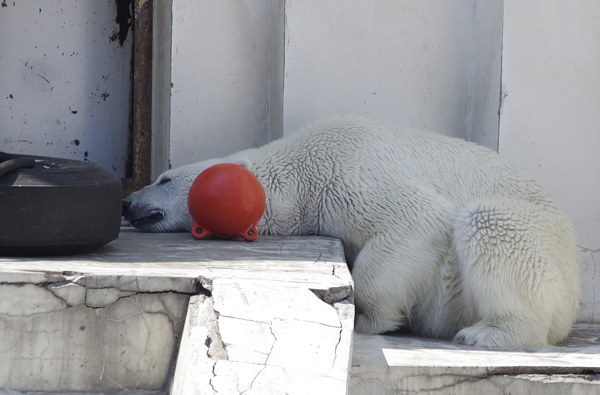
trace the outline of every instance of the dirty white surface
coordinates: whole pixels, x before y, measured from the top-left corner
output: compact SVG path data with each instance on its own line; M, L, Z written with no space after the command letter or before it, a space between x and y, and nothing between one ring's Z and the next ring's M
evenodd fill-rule
M316 388L331 388L330 393L346 393L351 354L354 308L348 300L352 294L352 281L343 257L343 247L339 240L320 237L261 237L251 244L242 240L196 240L188 233L166 234L144 234L131 229L122 229L120 238L92 253L68 257L46 258L0 258L0 390L58 392L166 391L172 382L173 393L186 394L223 392L272 393L315 393Z
M11 153L50 156L89 161L98 165L120 177L126 177L129 142L129 120L131 109L131 68L133 33L128 25L127 12L117 12L117 4L127 4L123 0L111 1L22 0L18 1L3 1L0 8L0 150Z
M171 68L171 89L165 98L171 102L169 145L170 149L169 160L173 167L208 159L224 156L243 149L258 147L281 136L283 96L283 40L284 2L277 0L218 1L204 0L173 0Z

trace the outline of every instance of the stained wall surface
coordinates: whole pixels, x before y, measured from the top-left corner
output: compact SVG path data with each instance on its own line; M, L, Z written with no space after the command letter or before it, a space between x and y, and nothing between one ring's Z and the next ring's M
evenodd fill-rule
M3 1L0 10L0 151L67 158L92 162L121 177L126 177L130 134L132 34L130 30L129 7L126 1L95 1L28 0L24 1ZM126 6L117 11L123 2Z

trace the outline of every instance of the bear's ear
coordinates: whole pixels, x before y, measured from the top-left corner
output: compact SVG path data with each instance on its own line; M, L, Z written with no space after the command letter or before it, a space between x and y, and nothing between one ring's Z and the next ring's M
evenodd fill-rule
M237 158L232 161L233 164L236 164L246 168L247 169L251 171L252 169L252 163L249 159L245 158Z

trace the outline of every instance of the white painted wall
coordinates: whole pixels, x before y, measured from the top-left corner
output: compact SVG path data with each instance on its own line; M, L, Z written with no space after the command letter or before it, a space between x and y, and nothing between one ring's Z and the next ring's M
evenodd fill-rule
M0 9L0 150L12 153L55 156L93 162L121 177L125 176L128 146L131 85L130 78L132 34L128 34L122 47L115 35L120 28L116 23L116 8L114 0L19 0L2 2Z
M170 126L170 160L173 167L205 159L217 157L249 147L258 147L281 135L280 114L282 88L281 83L282 51L283 35L283 2L274 0L219 1L205 0L173 0L171 121Z
M171 77L172 23L172 0L153 0L153 34L152 85L153 89L152 106L152 127L153 131L151 145L151 179L155 180L160 174L169 169L171 102Z
M337 114L359 114L401 125L439 131L453 136L468 137L467 127L470 108L472 49L474 23L473 12L475 1L407 1L385 0L372 1L356 0L287 0L285 33L284 124L285 133L291 133L309 121Z
M360 0L291 0L206 2L189 0L173 0L172 77L170 159L173 166L227 154L248 147L258 146L297 129L308 122L335 114L359 114L402 125L433 130L479 142L497 149L502 4L493 0L446 1L442 0L421 2L386 0L367 2Z
M470 110L466 126L468 133L466 139L497 151L498 143L498 133L501 72L503 12L503 1L491 0L476 0L474 10L474 27L472 33L472 61L471 65L472 71L470 83L472 88L470 102Z
M596 0L579 0L567 2L556 0L504 0L504 16L502 66L502 103L499 134L499 153L526 170L548 187L572 220L579 240L583 270L582 275L583 302L579 319L600 321L600 3Z

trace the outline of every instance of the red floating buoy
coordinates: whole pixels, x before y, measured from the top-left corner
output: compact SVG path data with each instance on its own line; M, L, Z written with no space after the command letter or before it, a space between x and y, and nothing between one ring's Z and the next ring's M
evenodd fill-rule
M222 163L208 168L199 175L191 186L188 197L188 208L193 220L192 236L197 239L203 239L211 234L223 238L243 237L246 241L254 241L258 236L258 223L264 212L266 204L266 195L260 182L250 171L239 165L228 163Z

